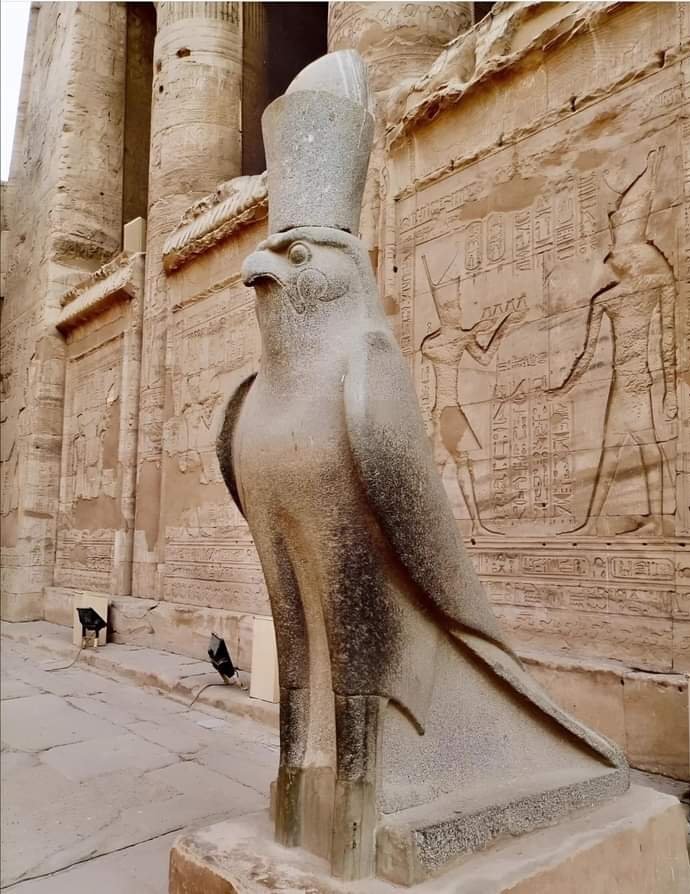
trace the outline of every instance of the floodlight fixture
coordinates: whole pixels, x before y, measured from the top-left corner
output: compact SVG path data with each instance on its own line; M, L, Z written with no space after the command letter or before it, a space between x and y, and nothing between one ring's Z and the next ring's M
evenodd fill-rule
M214 668L222 677L224 682L239 684L240 679L236 669L233 663L228 649L224 639L212 633L209 643L208 650L209 658Z
M101 630L107 627L107 623L92 607L77 607L77 611L82 630L82 648L96 646L98 642L98 636Z

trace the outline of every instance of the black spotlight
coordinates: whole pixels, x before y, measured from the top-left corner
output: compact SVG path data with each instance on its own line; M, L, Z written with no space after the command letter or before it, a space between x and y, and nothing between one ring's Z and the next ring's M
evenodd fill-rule
M212 632L208 649L208 655L213 666L218 672L226 683L239 683L239 676L230 655L224 640Z
M77 612L82 629L82 646L92 646L96 644L99 632L107 626L106 621L90 606L85 608L77 608Z

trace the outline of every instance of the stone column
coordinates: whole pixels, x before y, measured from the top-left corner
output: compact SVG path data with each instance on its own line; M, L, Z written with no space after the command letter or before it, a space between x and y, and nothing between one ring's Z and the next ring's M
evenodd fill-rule
M133 581L134 595L156 598L160 596L162 537L160 529L161 494L162 432L167 415L165 366L167 331L170 312L161 252L167 235L176 227L184 210L199 198L213 192L218 183L241 173L241 107L242 39L239 2L161 2L156 4L158 21L154 52L154 75L153 86L143 350Z
M329 51L344 49L357 49L367 63L370 86L377 94L399 85L402 80L419 77L427 71L447 43L469 29L473 22L472 2L441 3L359 2L330 2L329 8L328 41Z
M386 225L392 223L385 211L388 197L384 155L384 110L391 91L400 89L404 82L412 82L427 72L446 44L473 26L473 4L469 2L440 3L360 2L330 2L329 7L328 38L329 51L344 49L357 49L367 63L370 89L375 93L377 103L375 136L361 218L361 237L368 249L374 266L379 272L379 285L383 286L383 259ZM386 309L393 312L393 307L388 308L387 288L383 288Z
M64 392L64 341L54 328L60 312L60 296L73 284L114 255L120 246L122 222L122 140L125 74L126 9L123 3L36 4L32 9L10 179L11 223L1 337L3 351L1 385L3 404L0 458L2 462L0 511L2 534L2 618L9 620L28 620L43 617L43 591L53 583L58 515Z

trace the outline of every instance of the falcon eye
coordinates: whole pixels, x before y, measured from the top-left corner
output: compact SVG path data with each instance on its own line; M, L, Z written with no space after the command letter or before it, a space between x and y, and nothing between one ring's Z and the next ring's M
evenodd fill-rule
M303 264L310 259L311 254L307 246L302 243L295 243L291 245L288 254L288 258L291 263L297 265Z

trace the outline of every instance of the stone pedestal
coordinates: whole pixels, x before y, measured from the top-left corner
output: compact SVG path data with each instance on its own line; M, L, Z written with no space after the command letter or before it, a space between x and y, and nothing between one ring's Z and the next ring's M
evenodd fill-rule
M690 886L690 877L683 812L676 799L649 789L634 787L627 794L594 809L582 810L557 826L506 841L472 856L446 874L421 883L412 889L419 894L448 894L459 891L465 894L588 894L685 894ZM300 849L285 849L273 842L269 818L263 813L214 825L179 838L171 853L169 894L255 894L272 891L307 891L318 894L393 894L401 889L381 879L342 883L328 876L326 863Z

